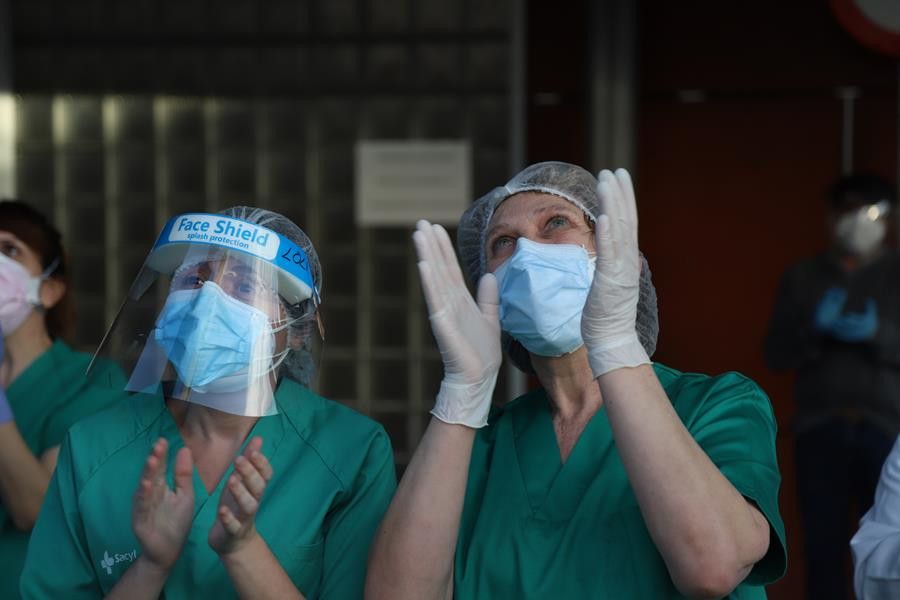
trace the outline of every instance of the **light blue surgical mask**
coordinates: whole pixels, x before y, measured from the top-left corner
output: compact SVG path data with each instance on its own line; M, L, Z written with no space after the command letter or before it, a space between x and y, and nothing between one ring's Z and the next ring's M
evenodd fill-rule
M595 261L582 246L571 244L536 243L520 236L514 254L495 271L499 289L501 328L533 354L548 357L557 357L572 352L584 344L581 335L581 315L593 280Z
M274 332L265 313L228 295L215 282L207 281L199 289L179 290L171 292L157 320L154 338L173 365L182 384L200 393L236 391L248 387L251 380L273 368Z

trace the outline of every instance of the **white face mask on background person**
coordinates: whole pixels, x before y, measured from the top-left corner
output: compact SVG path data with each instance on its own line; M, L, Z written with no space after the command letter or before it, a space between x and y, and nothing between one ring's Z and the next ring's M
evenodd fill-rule
M48 274L32 276L24 265L0 252L0 326L3 336L7 336L17 330L27 318L35 307L41 306L39 293L41 284Z
M887 226L884 216L888 213L888 209L883 202L848 212L838 219L835 229L838 240L844 249L858 256L869 256L881 246L886 236Z
M499 288L501 329L520 343L531 353L539 356L556 357L570 353L583 345L581 334L581 316L593 279L596 257L591 257L583 247L573 244L536 243L520 236L514 254L494 272Z

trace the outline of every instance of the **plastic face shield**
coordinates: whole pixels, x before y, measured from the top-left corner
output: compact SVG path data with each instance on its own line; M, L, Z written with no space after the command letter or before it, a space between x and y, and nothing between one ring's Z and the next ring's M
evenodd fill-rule
M114 322L101 344L88 371L96 380L109 370L98 368L108 360L118 365L127 378L126 391L157 396L161 394L241 416L261 417L277 413L274 399L279 367L290 352L305 342L294 338L300 332L311 335L319 299L306 253L290 240L264 227L223 215L196 213L177 216L167 223L136 278Z

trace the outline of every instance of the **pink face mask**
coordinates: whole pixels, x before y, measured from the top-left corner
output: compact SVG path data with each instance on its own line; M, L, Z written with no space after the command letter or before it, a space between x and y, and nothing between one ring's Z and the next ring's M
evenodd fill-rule
M0 253L0 326L3 336L7 336L18 328L30 314L34 307L41 305L39 294L40 284L47 275L32 276L22 264Z

